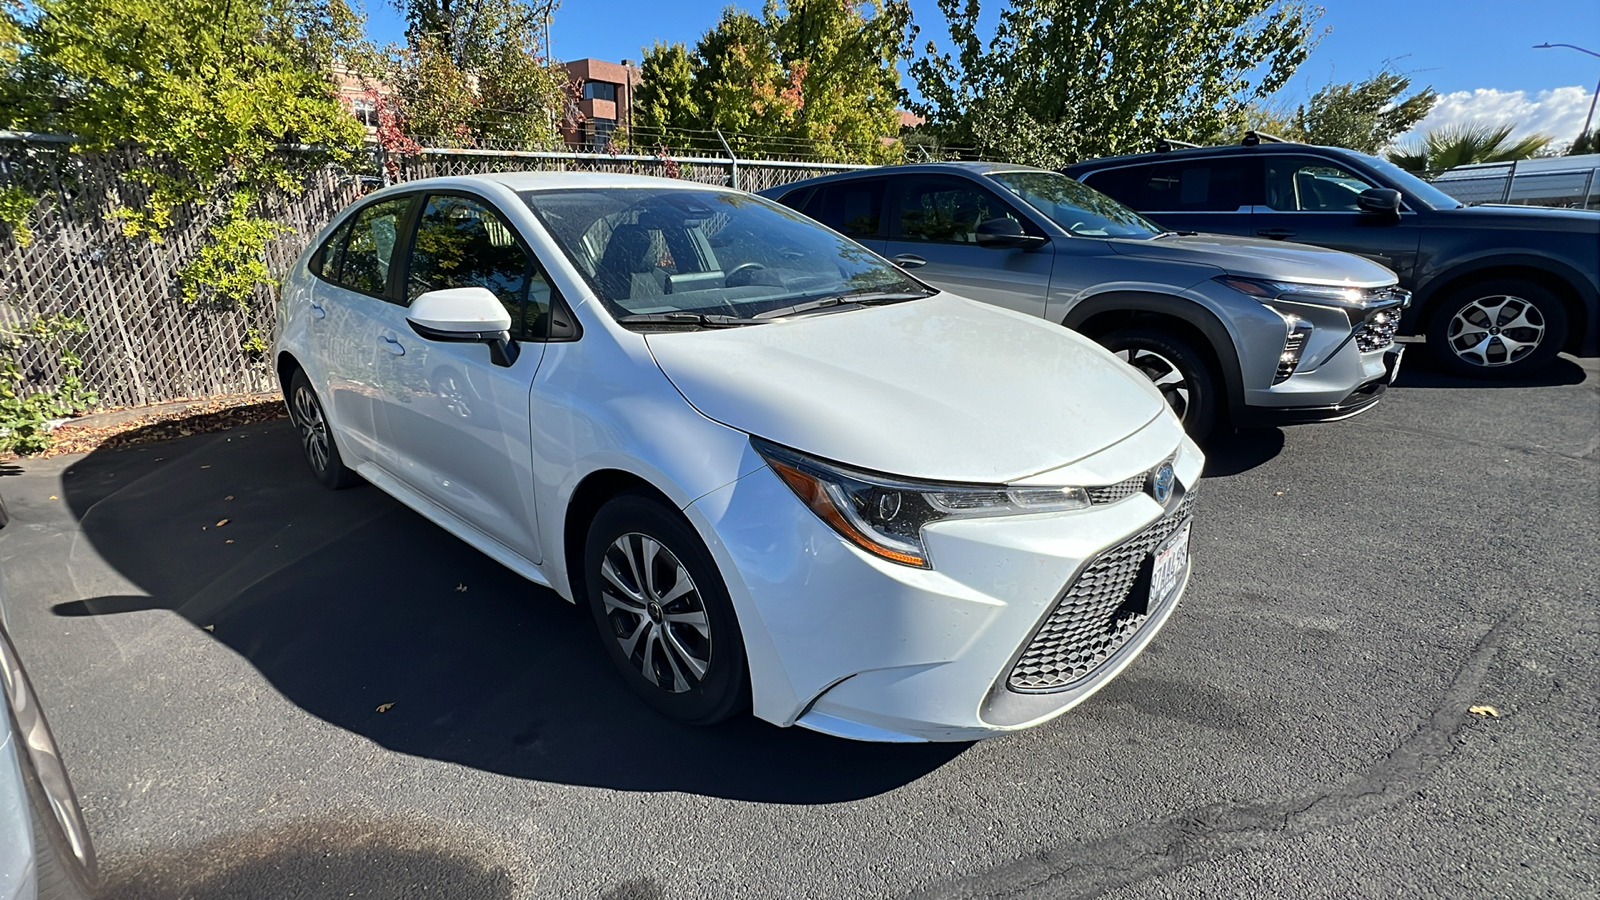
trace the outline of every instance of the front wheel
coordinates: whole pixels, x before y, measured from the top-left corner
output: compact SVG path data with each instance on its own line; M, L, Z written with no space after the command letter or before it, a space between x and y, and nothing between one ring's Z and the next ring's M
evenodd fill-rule
M1191 437L1197 441L1204 439L1217 425L1218 381L1202 353L1182 338L1160 330L1144 328L1128 328L1110 332L1100 337L1098 342L1151 380L1158 388Z
M1566 341L1568 322L1567 311L1556 294L1533 282L1516 279L1490 279L1453 292L1433 310L1426 327L1427 342L1435 358L1454 373L1476 377L1517 377L1533 372L1551 362Z
M748 705L748 675L742 635L724 582L703 542L677 511L642 493L624 493L602 507L591 526L586 544L584 573L588 602L606 652L627 684L639 697L668 717L691 724L712 725L742 712Z
M304 371L296 370L290 380L288 402L291 420L296 428L304 457L317 479L328 488L336 490L344 489L360 483L361 478L344 464L321 403Z

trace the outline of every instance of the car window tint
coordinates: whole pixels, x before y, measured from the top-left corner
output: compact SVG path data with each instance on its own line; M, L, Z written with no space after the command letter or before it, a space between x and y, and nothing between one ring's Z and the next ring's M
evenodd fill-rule
M424 292L451 288L479 286L489 289L504 305L523 337L543 337L551 302L551 285L529 253L520 245L509 222L486 202L459 196L430 195L417 223L407 276L407 303L414 300Z
M358 212L352 221L340 271L339 283L351 289L374 295L383 295L387 281L390 263L400 226L411 202L411 196L404 196L375 203Z
M1148 180L1151 166L1147 165L1138 165L1101 170L1089 173L1081 179L1083 183L1135 209L1146 209L1145 203L1144 187Z
M321 246L311 262L311 269L313 273L330 282L339 282L339 270L352 222L348 220L338 227Z
M901 240L946 243L976 243L976 231L978 223L997 218L1010 218L1020 222L1027 233L1037 233L1037 228L991 192L965 180L954 178L901 178L899 182L899 236Z
M1233 212L1249 204L1246 180L1246 163L1242 160L1211 158L1158 163L1150 167L1144 186L1140 209L1148 211Z
M882 211L884 182L881 178L827 185L818 189L808 206L806 214L839 232L852 237L865 238L876 237L880 230Z
M1265 205L1277 211L1360 211L1357 199L1360 193L1374 186L1368 180L1329 160L1318 157L1281 156L1267 158L1265 167L1266 179Z

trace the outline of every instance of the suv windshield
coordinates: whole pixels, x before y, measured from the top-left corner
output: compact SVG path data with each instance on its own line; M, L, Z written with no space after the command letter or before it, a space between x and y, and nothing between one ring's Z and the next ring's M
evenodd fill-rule
M1129 208L1099 192L1059 173L1040 171L995 172L988 177L1008 189L1044 215L1074 235L1087 237L1150 238L1162 233L1162 229Z
M1391 186L1405 190L1431 209L1455 209L1464 205L1446 193L1398 166L1388 160L1363 154L1356 154L1367 164L1388 179Z
M615 318L685 314L744 319L823 298L872 295L875 302L926 296L932 292L868 250L794 212L753 195L692 188L620 187L531 191L520 195Z

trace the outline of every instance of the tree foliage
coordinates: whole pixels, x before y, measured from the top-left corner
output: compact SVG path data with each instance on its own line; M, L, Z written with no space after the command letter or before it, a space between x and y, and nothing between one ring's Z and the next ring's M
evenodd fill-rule
M116 210L129 234L160 239L177 211L191 204L215 204L220 213L203 268L183 273L187 297L242 300L266 274L259 257L272 227L254 212L254 202L266 189L298 190L305 172L331 158L347 159L361 138L360 126L337 101L328 75L333 57L359 37L361 21L342 0L239 0L220 6L206 0L34 0L25 6L0 7L0 127L77 134L77 153L136 144L148 161L127 173L132 203ZM285 145L308 145L324 152L282 152Z
M896 64L908 55L913 34L909 6L904 0L870 0L860 4L829 0L768 0L760 17L729 7L691 52L682 44L656 44L643 57L643 81L634 98L634 142L684 149L720 150L712 130L721 130L737 154L807 156L866 162L897 158L900 147L884 140L899 133L898 107L904 96Z
M1330 84L1317 91L1296 116L1296 139L1315 144L1342 147L1369 154L1376 154L1423 119L1438 101L1438 95L1429 87L1404 96L1411 88L1410 77L1386 68L1364 81Z
M1211 0L1198 4L1184 0L1009 0L988 43L980 37L981 0L939 0L956 53L941 53L932 42L910 69L923 99L912 105L949 146L968 147L985 156L1056 166L1084 158L1147 149L1160 137L1210 136L1239 121L1248 106L1280 88L1315 46L1314 25L1320 13L1296 0Z
M1400 167L1419 175L1429 176L1457 166L1479 163L1509 162L1533 157L1548 146L1553 139L1548 135L1533 134L1514 141L1509 138L1516 126L1514 122L1496 126L1469 123L1434 130L1387 153L1387 158Z

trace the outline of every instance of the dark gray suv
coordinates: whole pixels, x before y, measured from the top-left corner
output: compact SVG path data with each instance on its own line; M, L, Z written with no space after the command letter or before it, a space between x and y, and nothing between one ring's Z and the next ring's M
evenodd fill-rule
M1392 335L1409 297L1390 270L1356 256L1312 247L1239 237L1182 235L1165 231L1123 205L1058 173L1004 163L938 163L861 170L785 185L763 193L874 249L935 287L1065 324L1093 338L1154 380L1193 436L1202 437L1221 421L1241 426L1336 419L1359 413L1379 401L1401 358Z
M1596 330L1600 309L1600 212L1501 206L1469 207L1387 161L1344 149L1280 142L1249 135L1242 145L1194 148L1094 160L1071 166L1066 173L1140 211L1167 228L1299 242L1353 252L1391 268L1416 299L1402 323L1402 334L1424 333L1436 358L1461 375L1517 375L1543 366L1562 350L1593 356L1600 348Z

